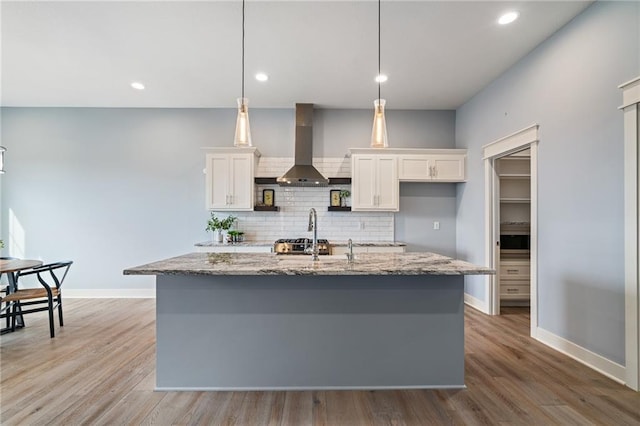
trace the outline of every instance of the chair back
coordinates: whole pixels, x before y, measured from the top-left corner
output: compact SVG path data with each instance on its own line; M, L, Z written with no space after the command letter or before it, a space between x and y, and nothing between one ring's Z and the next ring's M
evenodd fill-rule
M73 261L61 261L42 265L29 270L19 271L16 275L16 281L18 281L20 277L36 274L39 282L47 287L47 284L42 276L43 273L49 272L52 279L53 279L56 288L60 288L66 276Z

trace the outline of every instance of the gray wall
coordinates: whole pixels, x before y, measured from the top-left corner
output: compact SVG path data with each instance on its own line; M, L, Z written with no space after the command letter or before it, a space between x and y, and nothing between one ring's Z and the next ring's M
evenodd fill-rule
M618 85L640 74L640 2L604 2L594 4L458 110L456 128L457 147L469 149L469 182L458 187L457 246L460 255L472 262L483 264L485 251L483 229L484 217L482 145L486 144L535 123L540 124L539 165L539 245L538 260L539 323L540 327L618 363L624 364L623 130L623 117L618 108L622 99ZM467 292L480 299L484 298L484 282L480 279L467 279Z
M193 244L208 239L204 229L208 213L204 208L204 155L200 148L206 146L232 146L236 110L204 109L105 109L57 108L2 108L2 145L7 146L6 165L7 173L2 177L1 238L8 240L12 228L14 245L2 253L51 260L67 258L76 261L67 283L70 289L153 289L152 277L122 277L123 268L192 251ZM417 249L427 247L453 255L455 244L455 194L450 183L433 190L434 184L401 189L401 212L397 216L396 238ZM316 110L314 122L314 155L328 157L344 156L350 147L368 147L374 112L367 110ZM453 147L455 142L455 111L395 111L386 113L389 137L393 147ZM267 157L293 157L294 109L251 109L253 144ZM429 236L429 229L407 229L407 225L421 221L441 220L442 227L437 239Z

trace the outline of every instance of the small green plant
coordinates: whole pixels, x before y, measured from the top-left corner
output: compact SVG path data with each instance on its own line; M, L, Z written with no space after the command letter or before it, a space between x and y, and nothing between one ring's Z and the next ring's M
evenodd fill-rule
M340 190L340 195L339 193L340 198L346 198L350 197L351 194L349 190Z
M244 238L244 232L236 230L230 230L232 231L228 231L227 236L229 242L242 242Z
M236 216L230 215L224 219L220 219L216 217L214 212L211 212L211 218L208 220L206 229L204 230L208 231L225 230L225 231L230 229L237 218Z
M0 248L4 248L4 244L3 240L0 240Z

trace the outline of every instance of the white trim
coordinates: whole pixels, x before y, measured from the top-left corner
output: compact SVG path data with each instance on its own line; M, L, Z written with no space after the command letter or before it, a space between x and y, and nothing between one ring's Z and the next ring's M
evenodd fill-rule
M201 147L201 150L205 151L208 153L217 153L236 154L245 153L253 154L258 157L262 156L260 152L256 147Z
M499 156L506 155L514 151L520 150L524 146L527 144L538 140L538 133L539 125L535 124L483 146L483 158L486 159Z
M497 247L497 240L495 234L494 229L499 229L499 216L495 214L499 208L499 180L495 166L495 161L485 161L485 236L492 240L485 251L485 265L491 265L498 273L499 269L499 258L495 255L499 248ZM487 307L487 313L490 315L499 315L500 308L499 293L499 277L497 273L493 275L486 276L485 293L485 299Z
M634 104L640 103L640 77L638 77L623 84L617 87L623 90L623 105L618 108L623 109Z
M173 391L237 391L241 392L252 391L301 391L320 390L324 391L337 390L384 390L407 389L440 389L444 390L455 389L466 389L466 385L430 385L426 386L418 385L380 386L293 386L267 387L263 386L247 387L163 387L155 386L154 391L170 392Z
M150 289L64 289L64 298L68 299L71 298L155 298L155 288Z
M538 147L539 141L537 140L530 144L530 167L531 181L530 212L531 216L530 221L530 251L531 255L530 264L530 326L531 337L536 338L538 327L538 294L537 290L538 286L537 262L538 244L538 180L537 176L538 170Z
M362 155L381 154L390 155L394 154L403 155L454 155L467 154L467 149L461 148L447 148L445 149L437 148L366 148L349 148L349 155Z
M464 296L464 303L469 306L481 312L486 314L490 314L486 303L483 301L470 295L470 294L465 293Z
M634 96L637 102L624 108L624 211L624 217L625 275L625 344L626 380L627 385L635 390L640 390L640 252L638 232L640 231L640 151L638 145L640 141L640 77L635 82ZM627 100L626 87L623 97Z
M538 327L536 331L536 335L535 339L544 344L585 365L614 380L625 385L625 367L602 356L588 350L572 342L554 334L542 328Z
M499 315L500 309L499 284L499 260L495 254L495 242L499 240L499 218L496 214L498 207L498 177L495 168L495 160L499 158L528 147L530 148L531 178L531 248L530 266L531 270L530 279L530 310L531 336L535 337L538 323L537 274L537 205L537 179L538 135L539 125L535 124L483 146L483 156L485 163L485 258L489 267L496 270L496 275L488 278L485 290L485 299L488 304L488 312L493 315Z

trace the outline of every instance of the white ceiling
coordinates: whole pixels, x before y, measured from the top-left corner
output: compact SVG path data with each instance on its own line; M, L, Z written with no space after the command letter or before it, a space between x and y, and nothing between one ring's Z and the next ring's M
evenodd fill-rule
M3 106L143 107L234 107L241 90L241 1L139 1L11 2L1 1L1 101ZM456 109L589 5L591 1L382 1L382 71L390 77L381 87L389 109ZM248 0L246 6L246 93L252 107L292 107L295 102L309 102L325 108L371 108L377 95L377 2L369 0L351 1L286 1ZM498 26L496 20L502 12L513 9L520 12L520 19L508 26ZM260 70L271 76L267 83L258 83L253 76ZM136 79L147 85L145 91L135 91L128 85Z

